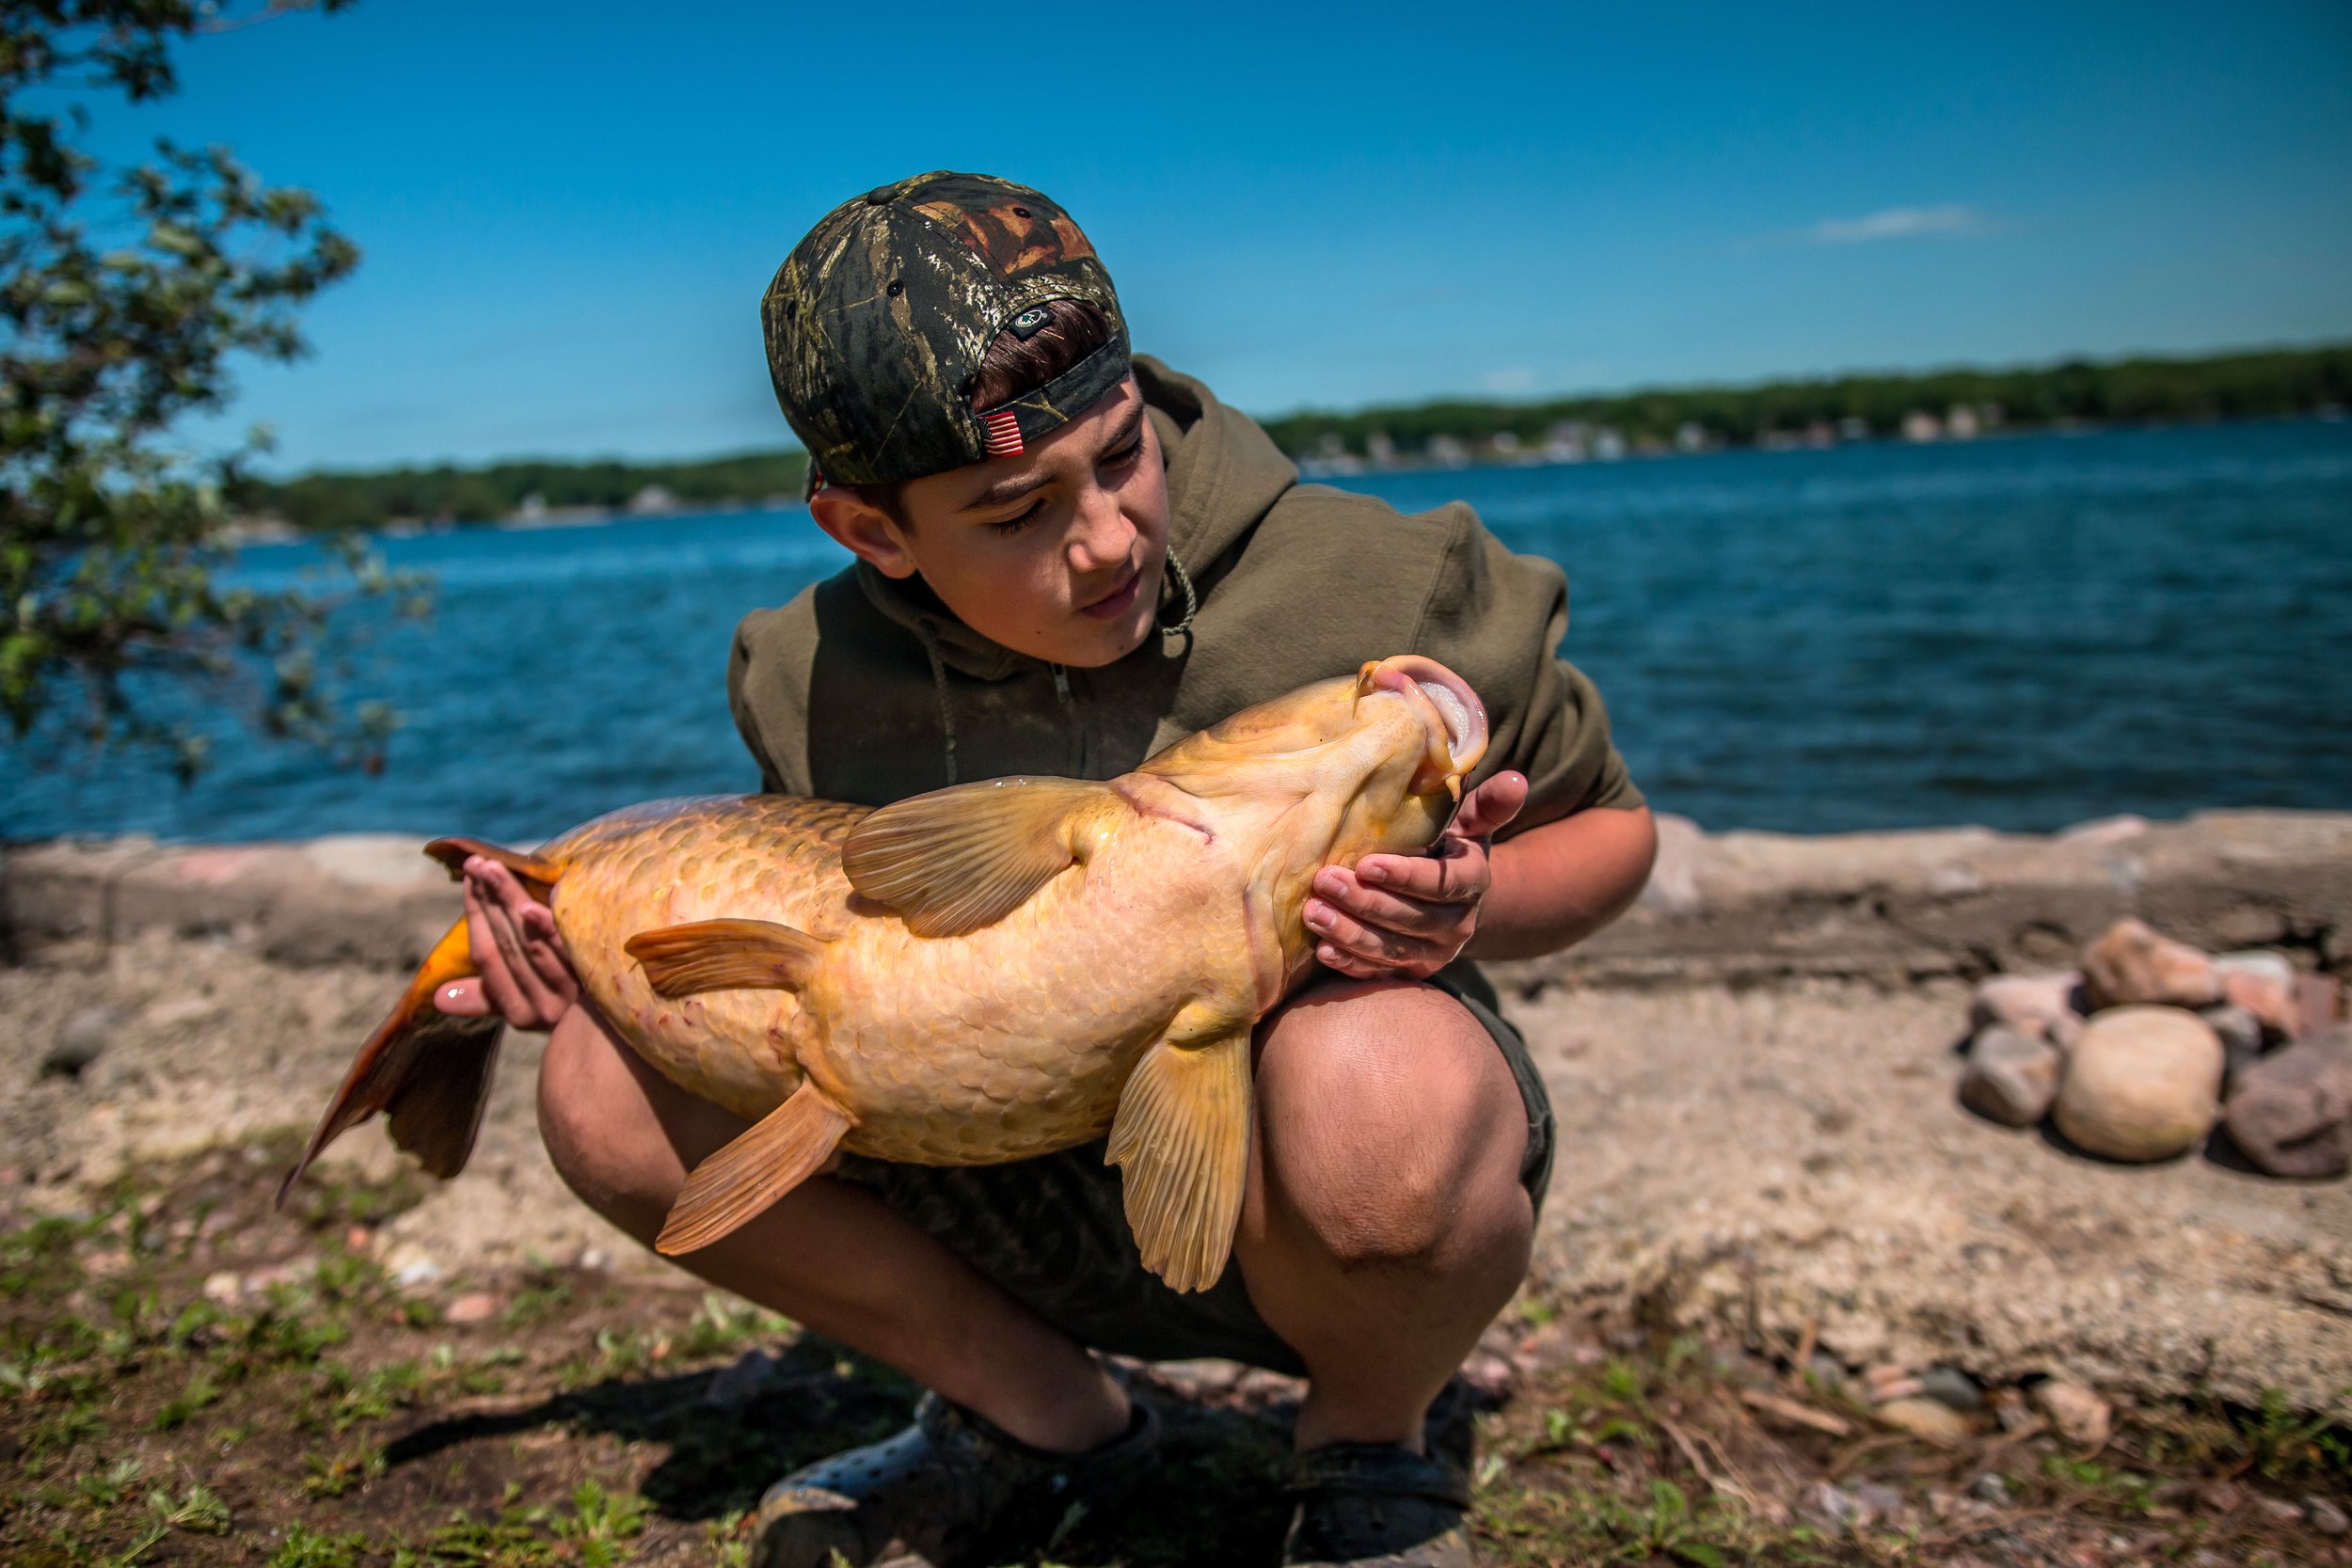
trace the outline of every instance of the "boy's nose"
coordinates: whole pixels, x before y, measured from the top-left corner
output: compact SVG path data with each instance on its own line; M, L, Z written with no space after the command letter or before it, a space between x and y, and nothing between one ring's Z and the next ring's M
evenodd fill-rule
M1069 560L1074 571L1097 572L1117 567L1126 562L1137 531L1121 508L1117 493L1095 486L1081 499L1078 509L1078 526L1073 530L1069 547Z

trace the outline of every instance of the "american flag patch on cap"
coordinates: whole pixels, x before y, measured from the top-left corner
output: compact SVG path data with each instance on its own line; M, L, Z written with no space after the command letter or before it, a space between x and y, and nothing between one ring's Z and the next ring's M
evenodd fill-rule
M1014 410L1007 406L980 416L985 431L985 449L988 455L993 457L1021 454L1025 448Z

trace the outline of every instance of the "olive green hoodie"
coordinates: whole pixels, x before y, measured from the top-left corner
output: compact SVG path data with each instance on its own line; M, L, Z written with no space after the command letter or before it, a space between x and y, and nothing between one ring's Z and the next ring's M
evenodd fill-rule
M1157 749L1248 705L1388 655L1423 654L1463 675L1487 707L1492 743L1475 778L1516 768L1531 779L1531 800L1515 831L1592 806L1634 807L1642 802L1610 740L1604 707L1590 680L1553 654L1566 628L1565 578L1553 562L1508 552L1460 501L1407 517L1378 499L1297 481L1297 471L1259 427L1191 380L1140 356L1134 368L1168 465L1171 554L1190 572L1200 601L1188 630L1154 632L1129 657L1097 670L1055 666L1006 649L962 625L917 578L891 580L862 562L803 592L783 608L747 615L736 632L728 680L733 716L771 790L876 805L956 783L1022 773L1107 779L1133 768ZM1162 625L1180 620L1183 607L1164 593Z

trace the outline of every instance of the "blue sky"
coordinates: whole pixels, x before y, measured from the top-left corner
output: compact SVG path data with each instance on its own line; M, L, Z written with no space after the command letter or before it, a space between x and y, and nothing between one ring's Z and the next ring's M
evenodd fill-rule
M106 113L99 142L116 152L156 132L228 143L271 180L315 188L367 259L307 316L317 355L295 370L249 370L236 417L276 427L278 468L522 455L696 456L788 440L766 384L755 302L776 262L827 207L889 178L940 166L1001 173L1043 188L1076 214L1113 270L1138 342L1256 412L1468 394L1516 396L1662 383L2352 338L2352 8L2340 4L1972 6L1124 7L363 2L335 18L296 16L198 41L183 54L184 92L152 111Z

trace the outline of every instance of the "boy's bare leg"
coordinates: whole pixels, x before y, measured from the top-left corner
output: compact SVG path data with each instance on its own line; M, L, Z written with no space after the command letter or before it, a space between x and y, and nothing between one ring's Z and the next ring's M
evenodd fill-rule
M1121 1434L1129 1421L1126 1396L1087 1352L866 1191L819 1175L718 1243L673 1260L701 1276L880 1360L1036 1448L1079 1452ZM744 1130L742 1120L675 1087L607 1035L587 1010L575 1008L555 1024L542 1067L539 1098L541 1132L558 1170L581 1198L637 1240L650 1246L691 1167Z
M1419 1449L1425 1409L1523 1279L1533 1237L1534 1207L1518 1178L1527 1137L1525 1103L1495 1042L1472 1015L1444 992L1413 982L1330 981L1295 998L1260 1026L1257 1077L1257 1137L1235 1255L1258 1312L1307 1362L1312 1381L1295 1433L1300 1449L1338 1441L1399 1442Z

